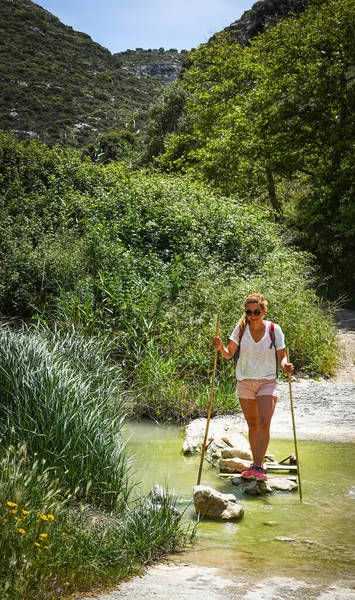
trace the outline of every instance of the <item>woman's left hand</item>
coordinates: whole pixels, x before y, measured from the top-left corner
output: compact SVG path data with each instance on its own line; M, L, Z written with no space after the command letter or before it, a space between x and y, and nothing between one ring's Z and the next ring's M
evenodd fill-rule
M291 375L293 373L294 369L294 365L291 363L285 363L283 366L283 370L284 374L289 375Z

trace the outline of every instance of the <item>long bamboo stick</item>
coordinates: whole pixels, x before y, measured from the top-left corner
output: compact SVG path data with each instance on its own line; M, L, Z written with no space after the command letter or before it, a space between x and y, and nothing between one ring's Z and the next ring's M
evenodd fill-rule
M219 349L215 348L214 359L214 364L212 376L209 405L206 426L204 440L202 446L200 463L197 482L197 485L200 485L201 478L203 465L208 435L209 426L210 422L212 409L214 393L214 386L217 363L218 350ZM216 337L219 336L219 329L220 315L219 312L217 316L216 333Z
M291 375L288 373L289 392L290 398L290 403L292 419L293 432L295 452L296 457L297 469L297 475L299 492L300 502L302 502L302 489L301 480L300 463L299 459L297 442L296 431L296 426L295 422L294 409L292 389ZM290 363L289 356L289 352L286 348L287 360Z

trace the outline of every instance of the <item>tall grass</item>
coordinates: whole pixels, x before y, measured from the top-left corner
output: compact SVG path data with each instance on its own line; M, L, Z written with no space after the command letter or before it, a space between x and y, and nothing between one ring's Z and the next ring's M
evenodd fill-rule
M0 594L1 600L16 600L66 598L72 592L88 592L93 587L97 588L115 584L122 579L139 572L144 564L150 563L163 555L184 548L193 534L193 529L183 522L183 516L174 510L177 500L166 496L161 499L159 506L148 499L141 498L132 509L127 508L121 514L99 512L86 503L73 504L70 493L61 486L61 482L53 477L53 471L41 461L32 461L22 447L9 449L2 458L0 466Z
M35 330L15 332L5 325L0 326L0 449L23 444L31 457L37 457L45 462L77 497L111 509L127 501L129 490L126 460L120 434L125 414L124 404L120 399L116 380L99 364L93 365L90 372L88 360L90 344L71 335L50 342ZM78 360L78 343L86 346L86 371ZM71 353L77 360L68 360Z
M3 323L0 328L0 596L3 600L51 599L65 597L73 591L88 591L93 587L110 585L139 571L143 565L186 545L191 535L190 528L174 510L175 500L163 496L159 506L147 499L132 500L128 460L120 435L126 412L121 389L119 371L111 366L106 347L94 340L86 340L73 331L55 332L52 336L43 328L15 330Z

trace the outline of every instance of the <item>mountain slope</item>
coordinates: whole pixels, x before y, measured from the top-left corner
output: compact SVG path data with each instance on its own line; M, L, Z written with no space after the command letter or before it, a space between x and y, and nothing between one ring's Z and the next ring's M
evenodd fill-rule
M254 4L250 10L244 12L241 18L224 29L226 30L244 46L251 39L257 35L264 32L266 27L274 25L281 19L292 13L298 14L304 11L311 0L259 0Z
M169 66L165 67L168 78L152 72L152 64L145 72L125 61L124 53L114 56L106 49L91 40L87 34L80 33L61 23L59 19L29 0L2 0L0 11L0 60L1 80L0 103L0 127L6 131L14 131L18 138L38 137L48 142L60 141L80 145L102 132L119 129L133 116L146 110L157 95L161 93L164 83L172 79L187 54L175 52L155 52L155 64L173 64L169 72ZM140 60L152 62L152 53L140 52Z

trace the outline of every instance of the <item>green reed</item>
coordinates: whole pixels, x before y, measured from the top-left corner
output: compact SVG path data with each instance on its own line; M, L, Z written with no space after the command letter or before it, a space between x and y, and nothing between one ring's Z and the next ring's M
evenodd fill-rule
M119 399L119 386L109 370L102 368L102 360L89 368L87 359L90 347L80 352L86 359L86 370L80 362L78 355L78 344L91 344L70 334L50 342L37 331L13 331L3 324L0 329L0 450L11 445L24 444L29 455L45 461L47 466L55 470L56 476L62 478L65 486L75 492L75 496L111 509L120 503L125 504L129 491L127 475L128 467L120 437L121 429L125 415L124 403Z

